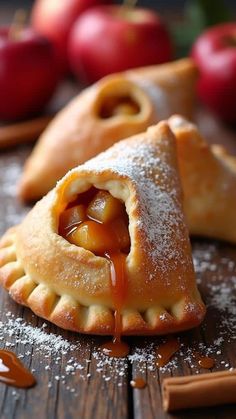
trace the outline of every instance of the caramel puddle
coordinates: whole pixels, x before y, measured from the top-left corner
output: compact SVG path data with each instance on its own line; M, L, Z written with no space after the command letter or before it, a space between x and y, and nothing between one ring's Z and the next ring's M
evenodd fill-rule
M168 363L171 358L180 348L180 343L177 338L171 337L169 337L166 342L162 344L158 347L156 352L157 358L156 364L158 367L162 367Z
M24 366L13 352L5 350L0 350L0 381L6 384L17 387L22 388L28 388L33 386L37 383L34 377Z
M130 385L134 388L138 389L142 389L146 387L147 383L146 382L143 378L139 377L137 377L130 381Z

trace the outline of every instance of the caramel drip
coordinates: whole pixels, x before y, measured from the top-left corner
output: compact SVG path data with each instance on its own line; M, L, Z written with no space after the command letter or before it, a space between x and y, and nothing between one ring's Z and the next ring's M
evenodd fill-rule
M111 357L124 357L128 355L129 351L129 347L126 343L121 341L122 324L122 320L121 311L124 303L126 292L126 288L125 267L126 255L119 252L109 254L107 251L105 255L109 260L111 265L111 279L112 295L113 301L115 308L115 327L113 340L106 343L102 346L102 351L107 355Z
M130 381L130 385L134 388L138 389L142 389L146 387L147 383L146 382L143 378L139 377L136 378Z
M17 387L22 388L26 388L34 386L36 383L34 376L26 369L13 352L5 350L0 350L0 381L6 384Z
M168 363L171 358L180 348L180 342L176 339L178 338L170 337L169 337L167 341L159 346L156 352L157 358L156 364L158 367L162 367Z
M114 340L120 341L122 325L121 311L125 297L125 269L126 255L119 253L114 253L112 254L106 253L106 257L110 260L111 264L111 275L112 295L113 301L115 305L115 325Z
M104 223L89 215L87 211L80 217L82 221L74 221L73 210L77 205L83 205L86 209L96 194L96 188L91 188L90 190L80 194L76 200L69 204L66 209L70 214L61 213L59 223L59 233L70 242L77 244L71 236L82 223L87 225L93 238L100 236L101 240L98 247L96 241L91 239L93 249L88 247L87 249L93 251L96 255L104 257L109 260L110 266L110 271L111 291L113 303L115 310L114 316L115 320L114 335L113 340L104 344L101 348L104 353L112 357L125 357L129 352L129 346L125 343L121 341L122 325L122 317L121 313L124 303L126 295L126 260L127 254L121 252L126 252L128 246L127 238L122 229L123 225L118 223L119 217L109 222ZM126 224L125 212L121 214ZM120 236L116 236L119 230ZM127 233L128 235L128 226Z

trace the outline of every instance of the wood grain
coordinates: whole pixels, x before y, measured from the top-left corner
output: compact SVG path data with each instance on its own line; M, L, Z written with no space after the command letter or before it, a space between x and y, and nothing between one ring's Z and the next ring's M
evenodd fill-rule
M163 413L161 397L161 384L165 376L194 374L200 369L195 365L191 366L179 353L174 358L177 366L161 371L156 368L150 370L148 363L139 360L132 363L125 360L120 361L119 368L115 364L98 366L98 360L94 355L98 346L105 339L68 333L47 323L47 330L63 337L72 343L80 342L80 349L61 355L59 362L56 355L51 354L47 359L43 351L38 351L37 344L24 344L24 339L17 344L15 336L8 336L5 342L0 339L0 348L7 343L13 343L12 349L18 354L24 354L23 362L27 366L34 369L38 384L31 390L19 390L0 384L0 417L9 419L14 418L31 419L31 417L69 419L79 418L94 419L107 418L116 419L125 418L146 419L197 418L210 419L220 417L227 419L235 418L236 406L231 406L194 410L171 415ZM18 202L16 195L16 186L25 160L31 150L31 145L21 147L16 147L0 153L0 235L14 223L19 222L29 209ZM229 279L234 273L222 261L229 260L236 265L236 248L223 243L199 240L193 240L193 254L202 260L209 253L216 266L218 277L216 282L216 272L206 269L197 274L200 281L201 292L206 302L210 301L209 285L213 280L214 284ZM201 328L179 335L181 342L187 347L197 345L201 342L208 348L219 336L219 324L222 320L222 314L214 307L209 307L205 322ZM225 144L227 148L236 153L236 136L234 131L225 128L211 116L202 111L197 115L202 131L206 133L209 140ZM6 323L8 311L35 327L41 327L44 321L36 316L29 310L14 303L3 290L0 290L0 299L1 321ZM236 368L236 340L228 342L226 338L222 345L222 353L218 355L215 370L223 369L222 361ZM148 353L150 345L158 345L162 338L129 338L132 353L138 349ZM143 390L133 389L129 384L130 380L139 376L145 377L148 386ZM74 374L65 374L66 367L72 356L75 362L84 366L83 370L76 370ZM68 98L68 88L65 89ZM119 376L119 370L124 372ZM199 373L206 371L201 369ZM65 379L60 378L64 375Z
M170 376L175 376L188 375L208 372L198 367L194 359L192 358L195 368L190 367L180 354L176 354L176 358L178 367L174 368L170 371L162 372L157 370L150 372L147 368L145 373L148 384L148 388L143 391L134 390L134 399L135 415L138 419L147 418L170 419L174 418L189 419L197 418L212 419L216 417L229 418L235 417L236 411L236 406L220 406L216 408L193 409L176 413L177 414L170 414L163 412L161 404L161 384L164 378ZM207 348L212 346L214 341L219 337L218 325L223 320L221 312L212 308L208 308L206 319L201 327L183 334L177 334L181 342L187 347L198 348L201 341ZM221 362L229 363L229 366L236 368L236 341L227 341L232 337L229 333L225 338L223 344L219 346L223 353L217 356L215 351L211 356L217 359L215 367L211 371L219 371L225 369ZM221 264L223 259L229 258L236 263L236 248L215 242L217 249L214 262L217 265ZM212 282L212 278L215 276L213 272L202 272L200 290L203 297L207 304L209 289L207 285ZM204 241L197 241L193 240L193 255L206 244ZM225 267L221 268L223 273L218 282L214 280L214 285L218 284L224 277L227 278L233 274ZM138 369L134 363L132 374L134 378L138 375ZM208 247L213 243L208 241L205 247L206 253ZM158 338L155 343L158 345ZM235 289L231 292L235 294Z
M117 377L117 367L103 365L102 371L98 371L98 360L93 356L94 350L104 339L68 333L48 323L47 330L63 337L72 343L80 341L80 349L61 356L58 363L56 355L45 356L45 352L37 350L37 344L31 345L23 343L23 339L17 344L15 335L0 341L0 347L6 347L6 343L12 343L12 349L18 354L24 354L23 363L34 371L38 382L35 388L28 390L17 390L0 383L0 417L4 419L30 419L34 418L65 419L83 418L88 419L124 419L128 418L141 419L214 419L218 418L231 419L236 418L236 406L227 406L189 411L171 415L163 413L161 398L161 384L164 376L194 374L198 370L196 366L192 367L179 353L175 357L177 368L169 368L165 371L150 370L147 363L121 361L121 370L127 365L126 374ZM30 208L19 203L16 197L16 185L20 175L24 161L31 151L31 146L13 147L10 151L1 151L0 156L0 235L13 224L20 221ZM228 265L223 263L224 258L236 262L236 248L223 243L193 240L193 254L207 255L212 244L216 250L212 253L218 274L218 282L227 280L235 274L235 269L230 271ZM201 342L209 347L219 336L219 325L222 321L222 313L214 307L209 307L203 327L179 336L184 345L197 346ZM236 154L236 132L226 127L204 110L197 111L196 119L210 142L219 142ZM29 310L14 303L1 288L0 293L0 304L1 322L7 322L7 313L10 312L35 327L41 327L44 321L36 316ZM62 107L80 89L68 80L56 94L48 108L54 112ZM221 347L222 353L218 355L215 370L223 369L221 362L228 362L231 366L236 367L236 340L228 342L226 338ZM216 273L208 268L198 274L202 295L206 302L210 300L208 283L215 282ZM160 344L161 338L130 338L131 352L135 352L136 347L148 352L149 346ZM84 366L86 370L85 379L79 370L58 381L54 378L62 375L72 356L76 362ZM129 380L143 375L147 382L147 386L144 390L132 389L129 385ZM1 5L0 23L10 22L13 15L13 6L7 5L4 9ZM106 382L102 375L111 378ZM88 364L85 360L92 360Z

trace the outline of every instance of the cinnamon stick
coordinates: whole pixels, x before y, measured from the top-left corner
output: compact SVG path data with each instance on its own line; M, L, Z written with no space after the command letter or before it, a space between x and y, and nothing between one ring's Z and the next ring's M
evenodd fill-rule
M0 126L0 149L7 148L18 144L22 144L27 142L31 142L36 140L46 127L52 118L52 116L41 116L43 117L36 118L31 120L3 126Z
M236 403L236 369L232 371L226 371L202 374L198 375L179 377L164 378L162 387L163 393L163 409L166 411L172 411L182 409L200 407L212 406L231 403Z

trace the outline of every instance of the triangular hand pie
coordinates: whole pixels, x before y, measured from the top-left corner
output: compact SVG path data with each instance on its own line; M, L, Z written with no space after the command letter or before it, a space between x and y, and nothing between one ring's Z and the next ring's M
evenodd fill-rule
M148 126L172 115L177 112L189 117L193 107L194 89L197 71L195 66L190 59L184 59L171 63L129 71L125 73L110 76L103 79L94 85L86 89L67 105L53 120L40 138L32 154L26 163L18 192L23 200L36 200L46 194L67 171L93 157L111 146L117 141L145 130Z
M205 309L196 286L187 228L182 211L180 186L176 163L175 139L167 124L163 122L143 133L120 142L93 159L69 172L48 195L36 204L21 225L8 231L1 242L0 259L0 281L18 303L29 306L36 314L66 329L87 333L104 334L120 333L125 334L163 334L191 328L199 324L203 318Z
M184 210L187 218L190 234L226 240L236 244L236 158L229 155L223 147L216 145L209 146L199 132L196 126L183 118L183 117L175 115L169 119L170 126L176 136L177 144L177 151L181 181L184 194Z

